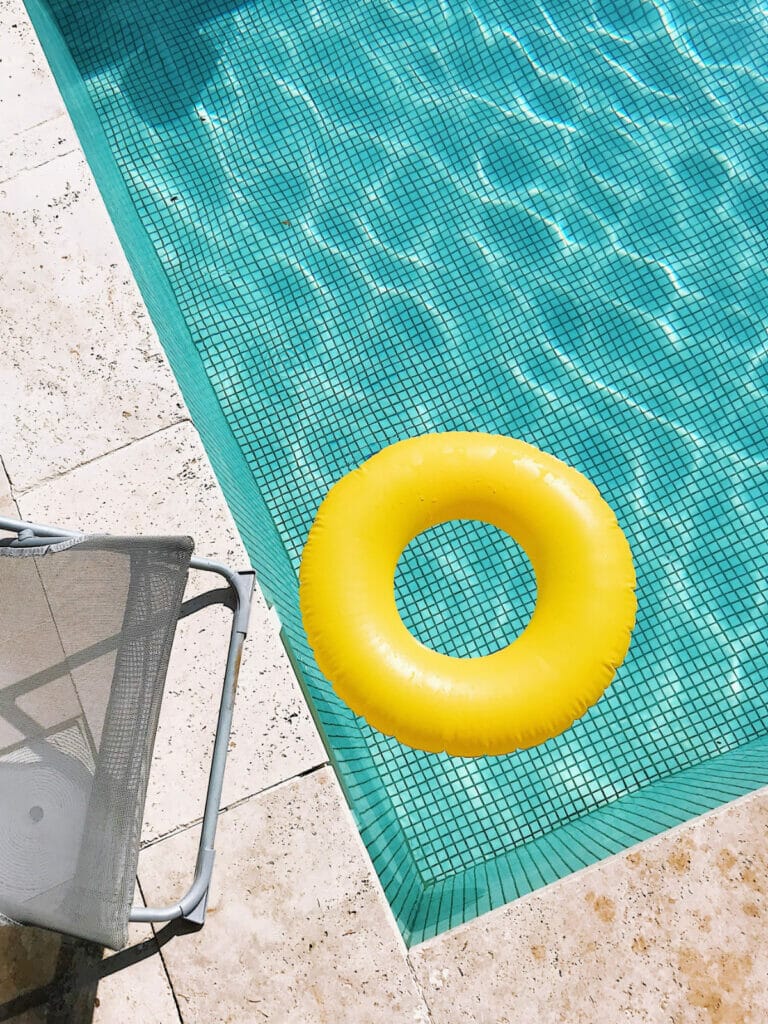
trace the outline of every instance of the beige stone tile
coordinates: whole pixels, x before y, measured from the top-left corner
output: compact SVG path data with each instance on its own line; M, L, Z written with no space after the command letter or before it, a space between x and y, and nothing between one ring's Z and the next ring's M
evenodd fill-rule
M763 1024L768 1018L768 949L764 940L768 923L768 791L763 790L483 917L411 950L410 958L426 994L434 1024L603 1024Z
M19 497L19 506L26 517L75 529L119 534L186 533L195 536L195 554L238 564L245 561L246 555L230 513L213 474L196 430L188 420L167 428L60 476L37 485Z
M190 533L196 538L196 552L239 568L247 566L247 557L193 426L186 421L30 490L19 499L23 515L40 521L110 533ZM228 636L228 618L224 610L212 610L182 621L172 657L161 714L145 817L145 839L168 832L199 817L202 811ZM241 669L231 747L225 779L224 804L228 804L325 761L325 754L292 670L261 595L257 591L249 638Z
M78 699L77 692L70 677L66 675L17 698L16 703L19 708L33 719L37 725L44 729L53 729L67 719L75 719L82 715L82 707ZM59 652L58 657L63 659L63 652Z
M92 1024L127 1024L131 1022L150 1022L154 1024L179 1024L180 1019L159 952L156 948L152 955L103 978L98 985Z
M56 975L62 939L58 934L41 929L13 925L0 927L0 1020L12 1020L14 1024L45 1024L47 1009L46 987L51 983Z
M10 484L2 460L2 452L0 452L0 516L17 519L19 515L18 510L11 489Z
M179 1024L179 1016L168 979L151 926L144 924L130 924L128 947L142 947L142 958L131 964L128 952L108 953L102 963L102 975L96 994L92 1024L127 1024L131 1022L151 1022L155 1024ZM141 903L141 897L137 891L136 902Z
M64 110L64 105L26 12L22 0L0 0L0 139L4 140L25 129L61 114Z
M0 717L0 752L4 752L24 739L24 733L9 723L4 717Z
M18 520L19 514L13 498L8 480L3 468L2 462L0 462L0 515ZM22 733L8 723L4 718L0 717L0 750L17 742L22 738ZM0 536L7 536L5 533Z
M17 494L38 482L151 433L188 415L82 154L74 152L12 177L0 186L0 341L4 354L0 427L6 469Z
M68 115L62 114L40 124L32 126L5 140L0 148L0 184L22 171L35 168L77 149L78 145L76 134Z
M225 657L224 643L232 617L223 609L211 609L180 623L169 672L155 759L145 811L144 837L162 835L201 816L203 808L206 778L214 735L217 709ZM327 760L277 633L260 597L252 618L240 674L235 715L221 805L225 806Z
M407 965L403 946L331 769L322 769L249 800L221 814L212 895L207 922L200 932L175 939L164 947L164 955L185 1024L268 1021L277 1024L427 1024L426 1009ZM187 866L194 856L195 836L185 831L143 852L139 872L147 899L166 899L169 891L180 892L188 882Z
M13 926L0 928L0 1020L10 1019L16 1024L43 1024L50 1020L78 1022L87 1020L93 1024L123 1024L127 1022L150 1021L154 1024L179 1024L179 1017L168 980L151 927L147 925L131 925L129 929L129 945L143 945L146 955L132 963L125 953L107 955L100 965L98 947L37 928ZM10 1017L4 1016L15 1002L20 1011Z
M41 577L32 561L25 559L5 566L23 589L24 601L7 601L2 608L3 631L0 635L0 685L22 681L63 660L65 655L60 636L50 628L50 604ZM33 720L32 728L51 730L82 715L82 708L70 673L64 672L60 677L43 685L39 684L16 696L14 708ZM5 715L0 715L0 754L25 737ZM18 518L18 513L13 503L6 479L3 474L0 478L0 512ZM34 635L35 643L31 647L18 638Z

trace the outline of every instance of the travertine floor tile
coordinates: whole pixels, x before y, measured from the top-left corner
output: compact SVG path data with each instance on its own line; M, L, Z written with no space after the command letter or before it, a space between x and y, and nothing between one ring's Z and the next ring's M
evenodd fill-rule
M25 129L63 113L64 105L47 64L37 37L29 21L22 0L0 0L0 139L4 140Z
M763 1024L768 1018L768 953L764 939L768 925L768 793L764 790L587 870L411 950L410 957L427 998L435 1024L686 1024Z
M179 1016L153 933L149 925L132 925L129 930L129 945L147 944L145 950L149 955L115 971L115 965L127 962L125 955L108 953L108 959L101 961L99 947L41 929L13 926L0 928L0 1020L12 1020L16 1024L49 1024L54 1021L70 1024L124 1024L147 1021L153 1024L179 1024Z
M74 152L20 173L0 185L0 343L4 352L0 430L7 472L17 492L186 417L186 410L82 154Z
M130 965L111 972L111 958L117 955L119 964L125 957L125 953L114 954L110 952L102 965L103 976L98 984L92 1024L137 1024L145 1022L153 1024L180 1024L178 1012L151 925L133 924L129 928L129 947L143 946L151 954ZM136 902L141 903L141 898L137 891Z
M61 943L61 936L41 929L13 925L0 927L0 1019L9 1019L16 1024L44 1024L46 1009L45 997L42 991L55 977Z
M32 169L77 149L78 144L75 132L68 115L62 114L54 118L26 129L6 139L0 147L0 183L4 182L22 171Z
M212 896L205 928L194 935L177 937L163 949L185 1024L239 1021L296 1024L427 1024L426 1010L406 962L404 949L331 769L322 769L251 799L221 814ZM181 892L189 881L189 867L194 857L196 835L187 831L143 851L139 872L147 899L167 899L169 892Z
M14 501L8 479L3 468L2 463L0 463L0 515L14 519L18 519L18 510Z
M117 533L191 533L196 539L196 554L220 560L237 568L247 568L247 558L194 428L186 421L37 487L21 496L21 512L28 518L89 530ZM223 610L211 610L181 622L168 676L151 774L144 829L145 839L173 830L201 816L228 638L229 618ZM257 592L239 684L232 741L225 780L224 805L320 764L326 756L287 658L261 596Z

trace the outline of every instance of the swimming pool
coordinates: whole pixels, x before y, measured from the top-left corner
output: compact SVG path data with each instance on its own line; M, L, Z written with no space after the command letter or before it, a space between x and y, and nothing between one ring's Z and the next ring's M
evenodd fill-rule
M129 258L268 597L279 609L285 641L405 939L416 942L768 781L768 646L765 642L768 349L765 278L768 74L765 16L758 7L738 17L724 5L518 3L247 3L167 0L158 4L28 0L28 5ZM414 752L371 730L339 703L313 663L298 617L296 567L319 500L336 479L384 445L417 433L475 428L520 437L575 465L599 486L631 540L638 573L639 619L628 658L604 699L568 732L532 751L471 761ZM532 574L519 548L488 526L453 523L416 539L400 563L397 582L400 611L417 636L453 654L475 654L498 648L522 629L536 597Z

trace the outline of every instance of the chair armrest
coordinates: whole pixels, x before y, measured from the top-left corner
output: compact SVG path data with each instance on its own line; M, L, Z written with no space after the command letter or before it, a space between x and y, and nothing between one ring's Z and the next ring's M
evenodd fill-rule
M214 843L220 805L224 772L231 730L233 710L242 651L247 631L255 579L253 571L236 572L221 564L203 559L193 558L190 563L191 568L218 574L227 581L228 587L191 599L182 606L182 615L191 614L212 603L219 603L231 608L233 617L215 736L199 845L192 884L185 894L175 903L164 907L132 907L129 920L133 922L165 922L177 919L183 919L198 926L203 925L215 854Z

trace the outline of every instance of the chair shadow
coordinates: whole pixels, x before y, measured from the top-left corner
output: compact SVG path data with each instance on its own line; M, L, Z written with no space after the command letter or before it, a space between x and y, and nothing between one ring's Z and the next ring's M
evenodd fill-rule
M97 1002L97 988L102 979L157 954L162 946L176 936L197 930L197 926L181 921L174 921L167 924L152 937L104 958L104 949L97 944L32 927L10 926L0 927L0 1022L12 1021L16 1024L90 1024Z

